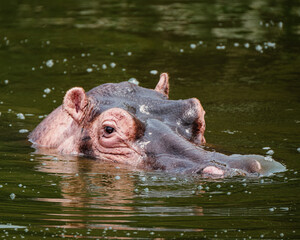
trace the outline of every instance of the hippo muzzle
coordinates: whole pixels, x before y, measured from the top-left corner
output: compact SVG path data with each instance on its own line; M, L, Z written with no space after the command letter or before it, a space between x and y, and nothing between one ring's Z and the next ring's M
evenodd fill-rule
M213 151L209 151L202 146L206 141L204 137L205 127L204 110L199 100L195 98L184 100L169 100L169 79L167 74L163 72L157 85L154 90L143 88L128 82L123 82L116 84L103 84L86 93L82 88L76 87L69 90L66 94L62 105L55 110L34 129L28 137L37 149L50 149L60 154L78 154L114 162L128 164L138 168L157 169L172 172L198 174L203 176L222 177L239 175L250 176L268 175L274 172L285 170L284 166L273 160L266 160L263 156L255 155L227 155Z

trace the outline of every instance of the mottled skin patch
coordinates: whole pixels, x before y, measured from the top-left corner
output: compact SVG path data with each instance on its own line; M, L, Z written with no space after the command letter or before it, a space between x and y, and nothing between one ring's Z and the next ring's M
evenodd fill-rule
M224 177L237 175L256 176L284 170L282 165L274 161L266 163L263 156L255 155L233 155L229 156L219 153L205 150L201 145L205 144L204 132L206 127L204 118L205 112L199 100L195 98L184 100L169 100L169 76L164 72L154 90L143 88L128 82L123 82L115 84L110 83L101 85L85 93L84 89L77 87L70 89L66 94L62 105L55 110L34 129L29 137L35 148L52 150L60 154L73 154L84 155L108 161L129 164L136 168L161 170L175 172L195 174L199 174L205 177Z

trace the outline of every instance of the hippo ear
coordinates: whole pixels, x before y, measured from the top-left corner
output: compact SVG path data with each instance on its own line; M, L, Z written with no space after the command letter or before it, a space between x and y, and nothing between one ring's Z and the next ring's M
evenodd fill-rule
M160 79L155 88L155 92L156 91L163 94L167 97L169 97L169 77L167 73L163 73L160 75Z
M68 90L64 98L63 103L63 108L77 123L81 122L84 116L85 109L88 103L88 101L87 97L83 88L77 87L71 88L73 89Z
M199 105L198 106L198 116L196 120L196 133L197 133L194 139L194 142L197 144L205 144L206 142L204 135L205 129L206 129L206 125L204 115L205 117L205 112L199 100L197 99L196 99Z

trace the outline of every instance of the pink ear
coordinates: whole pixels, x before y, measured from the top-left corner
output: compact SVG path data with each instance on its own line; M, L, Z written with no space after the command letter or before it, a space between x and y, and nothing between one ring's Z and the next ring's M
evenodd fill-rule
M75 87L69 90L68 90L64 98L63 103L63 108L76 122L80 123L84 116L84 111L88 103L88 102L84 89L79 87Z
M160 79L158 83L155 88L155 92L156 91L163 94L167 97L169 96L169 77L167 73L163 73L160 75Z
M206 129L206 125L204 115L205 117L205 112L199 100L195 98L194 99L196 100L198 107L198 117L196 121L197 133L196 138L195 136L194 142L197 144L205 144L206 142L204 135L205 129Z

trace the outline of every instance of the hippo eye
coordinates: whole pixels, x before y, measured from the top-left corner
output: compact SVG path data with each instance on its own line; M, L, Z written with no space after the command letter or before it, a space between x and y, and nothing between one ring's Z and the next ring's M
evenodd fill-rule
M106 126L104 129L106 133L110 134L114 132L115 129L109 126Z

